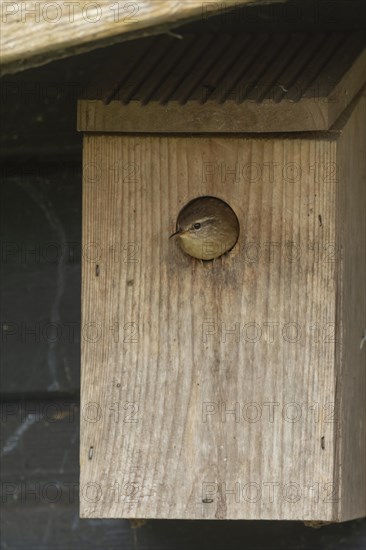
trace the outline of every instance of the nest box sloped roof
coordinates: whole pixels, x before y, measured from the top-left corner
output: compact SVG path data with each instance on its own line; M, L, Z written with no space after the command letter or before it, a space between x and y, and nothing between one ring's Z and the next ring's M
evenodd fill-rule
M97 75L92 97L79 102L78 129L85 131L128 132L263 132L319 131L329 130L364 85L366 72L366 52L364 35L355 33L283 33L268 34L256 33L235 35L215 34L184 35L179 38L167 36L154 37L134 42L133 47L121 49L121 56L115 55L107 65L104 74Z

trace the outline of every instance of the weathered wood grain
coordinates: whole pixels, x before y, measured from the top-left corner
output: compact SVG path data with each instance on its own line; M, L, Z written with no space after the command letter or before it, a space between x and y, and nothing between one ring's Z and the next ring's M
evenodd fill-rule
M206 18L214 13L247 4L266 4L286 0L228 0L224 3L212 2L205 4L198 0L191 0L183 3L176 0L138 0L130 2L120 2L112 3L106 0L93 3L85 0L73 4L42 1L28 0L24 2L3 2L2 7L2 17L1 50L3 73L14 72L52 60L120 41L150 34L158 34L186 21L201 17Z
M136 103L124 105L117 101L112 101L107 107L101 100L83 100L78 102L78 130L93 132L102 130L107 133L123 132L128 133L200 133L207 131L212 133L275 132L301 132L307 130L321 131L330 127L327 104L306 100L295 103L285 101L278 105L271 101L259 105L254 102L239 104L230 100L219 106L216 101L207 101L203 107L195 101L188 103L183 107L177 102L172 101L167 105L162 105L156 102L152 102L147 105Z
M84 144L83 244L91 250L83 259L82 308L83 325L90 331L82 343L82 407L90 406L90 418L81 419L81 485L94 484L95 493L80 502L82 517L216 518L338 520L339 496L335 480L335 447L338 409L333 405L336 387L334 326L336 321L337 263L333 262L336 224L336 142L331 136L325 139L202 137L141 137L85 135ZM183 255L168 238L180 209L191 197L212 193L228 202L238 215L241 226L240 241L229 255L205 265Z
M257 550L287 548L300 538L304 549L328 550L338 547L341 539L344 550L360 550L364 548L365 538L365 521L357 521L335 524L318 529L307 528L302 522L254 521L168 521L150 521L135 530L128 521L120 520L93 519L85 520L79 518L79 459L78 455L79 435L79 403L65 400L60 401L34 401L3 403L1 410L2 461L1 476L1 521L3 546L23 550L78 550L121 549L121 544L138 549L169 550L173 547L182 550L201 548L205 550L221 550L223 546L231 550L239 548L251 548ZM27 420L29 415L34 415L31 421Z
M366 333L366 224L365 219L366 203L366 94L365 91L344 127L337 144L337 167L339 171L339 182L337 190L337 241L342 254L342 261L340 266L337 299L337 343L336 350L337 372L337 400L342 413L337 440L336 476L338 474L342 498L339 503L339 517L353 518L366 515L366 497L365 492L366 474L366 341L362 340Z

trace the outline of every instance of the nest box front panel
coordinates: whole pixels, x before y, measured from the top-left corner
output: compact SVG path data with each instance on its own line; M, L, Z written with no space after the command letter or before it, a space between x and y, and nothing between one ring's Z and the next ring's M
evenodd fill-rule
M149 137L92 135L84 137L82 394L81 413L81 515L85 517L275 519L332 519L339 497L334 476L335 316L336 301L335 196L336 180L330 169L325 176L318 171L333 164L336 146L333 140L224 137ZM226 201L236 213L240 226L239 240L230 252L208 263L187 255L170 236L175 230L178 213L191 199L208 195Z

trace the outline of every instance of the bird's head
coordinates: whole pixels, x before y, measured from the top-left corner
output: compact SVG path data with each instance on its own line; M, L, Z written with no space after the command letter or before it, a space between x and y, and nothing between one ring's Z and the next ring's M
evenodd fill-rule
M236 242L239 234L239 223L235 214L229 205L220 199L214 197L207 196L203 197L199 197L188 203L180 212L178 216L176 230L171 237L177 238L182 249L187 253L196 258L203 259L213 259L220 256L232 248Z

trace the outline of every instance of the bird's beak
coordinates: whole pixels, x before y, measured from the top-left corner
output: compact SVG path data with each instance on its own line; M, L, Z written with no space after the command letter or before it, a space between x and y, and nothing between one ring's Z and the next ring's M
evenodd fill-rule
M181 229L178 229L178 230L171 235L170 235L169 239L176 236L181 234L185 232Z

